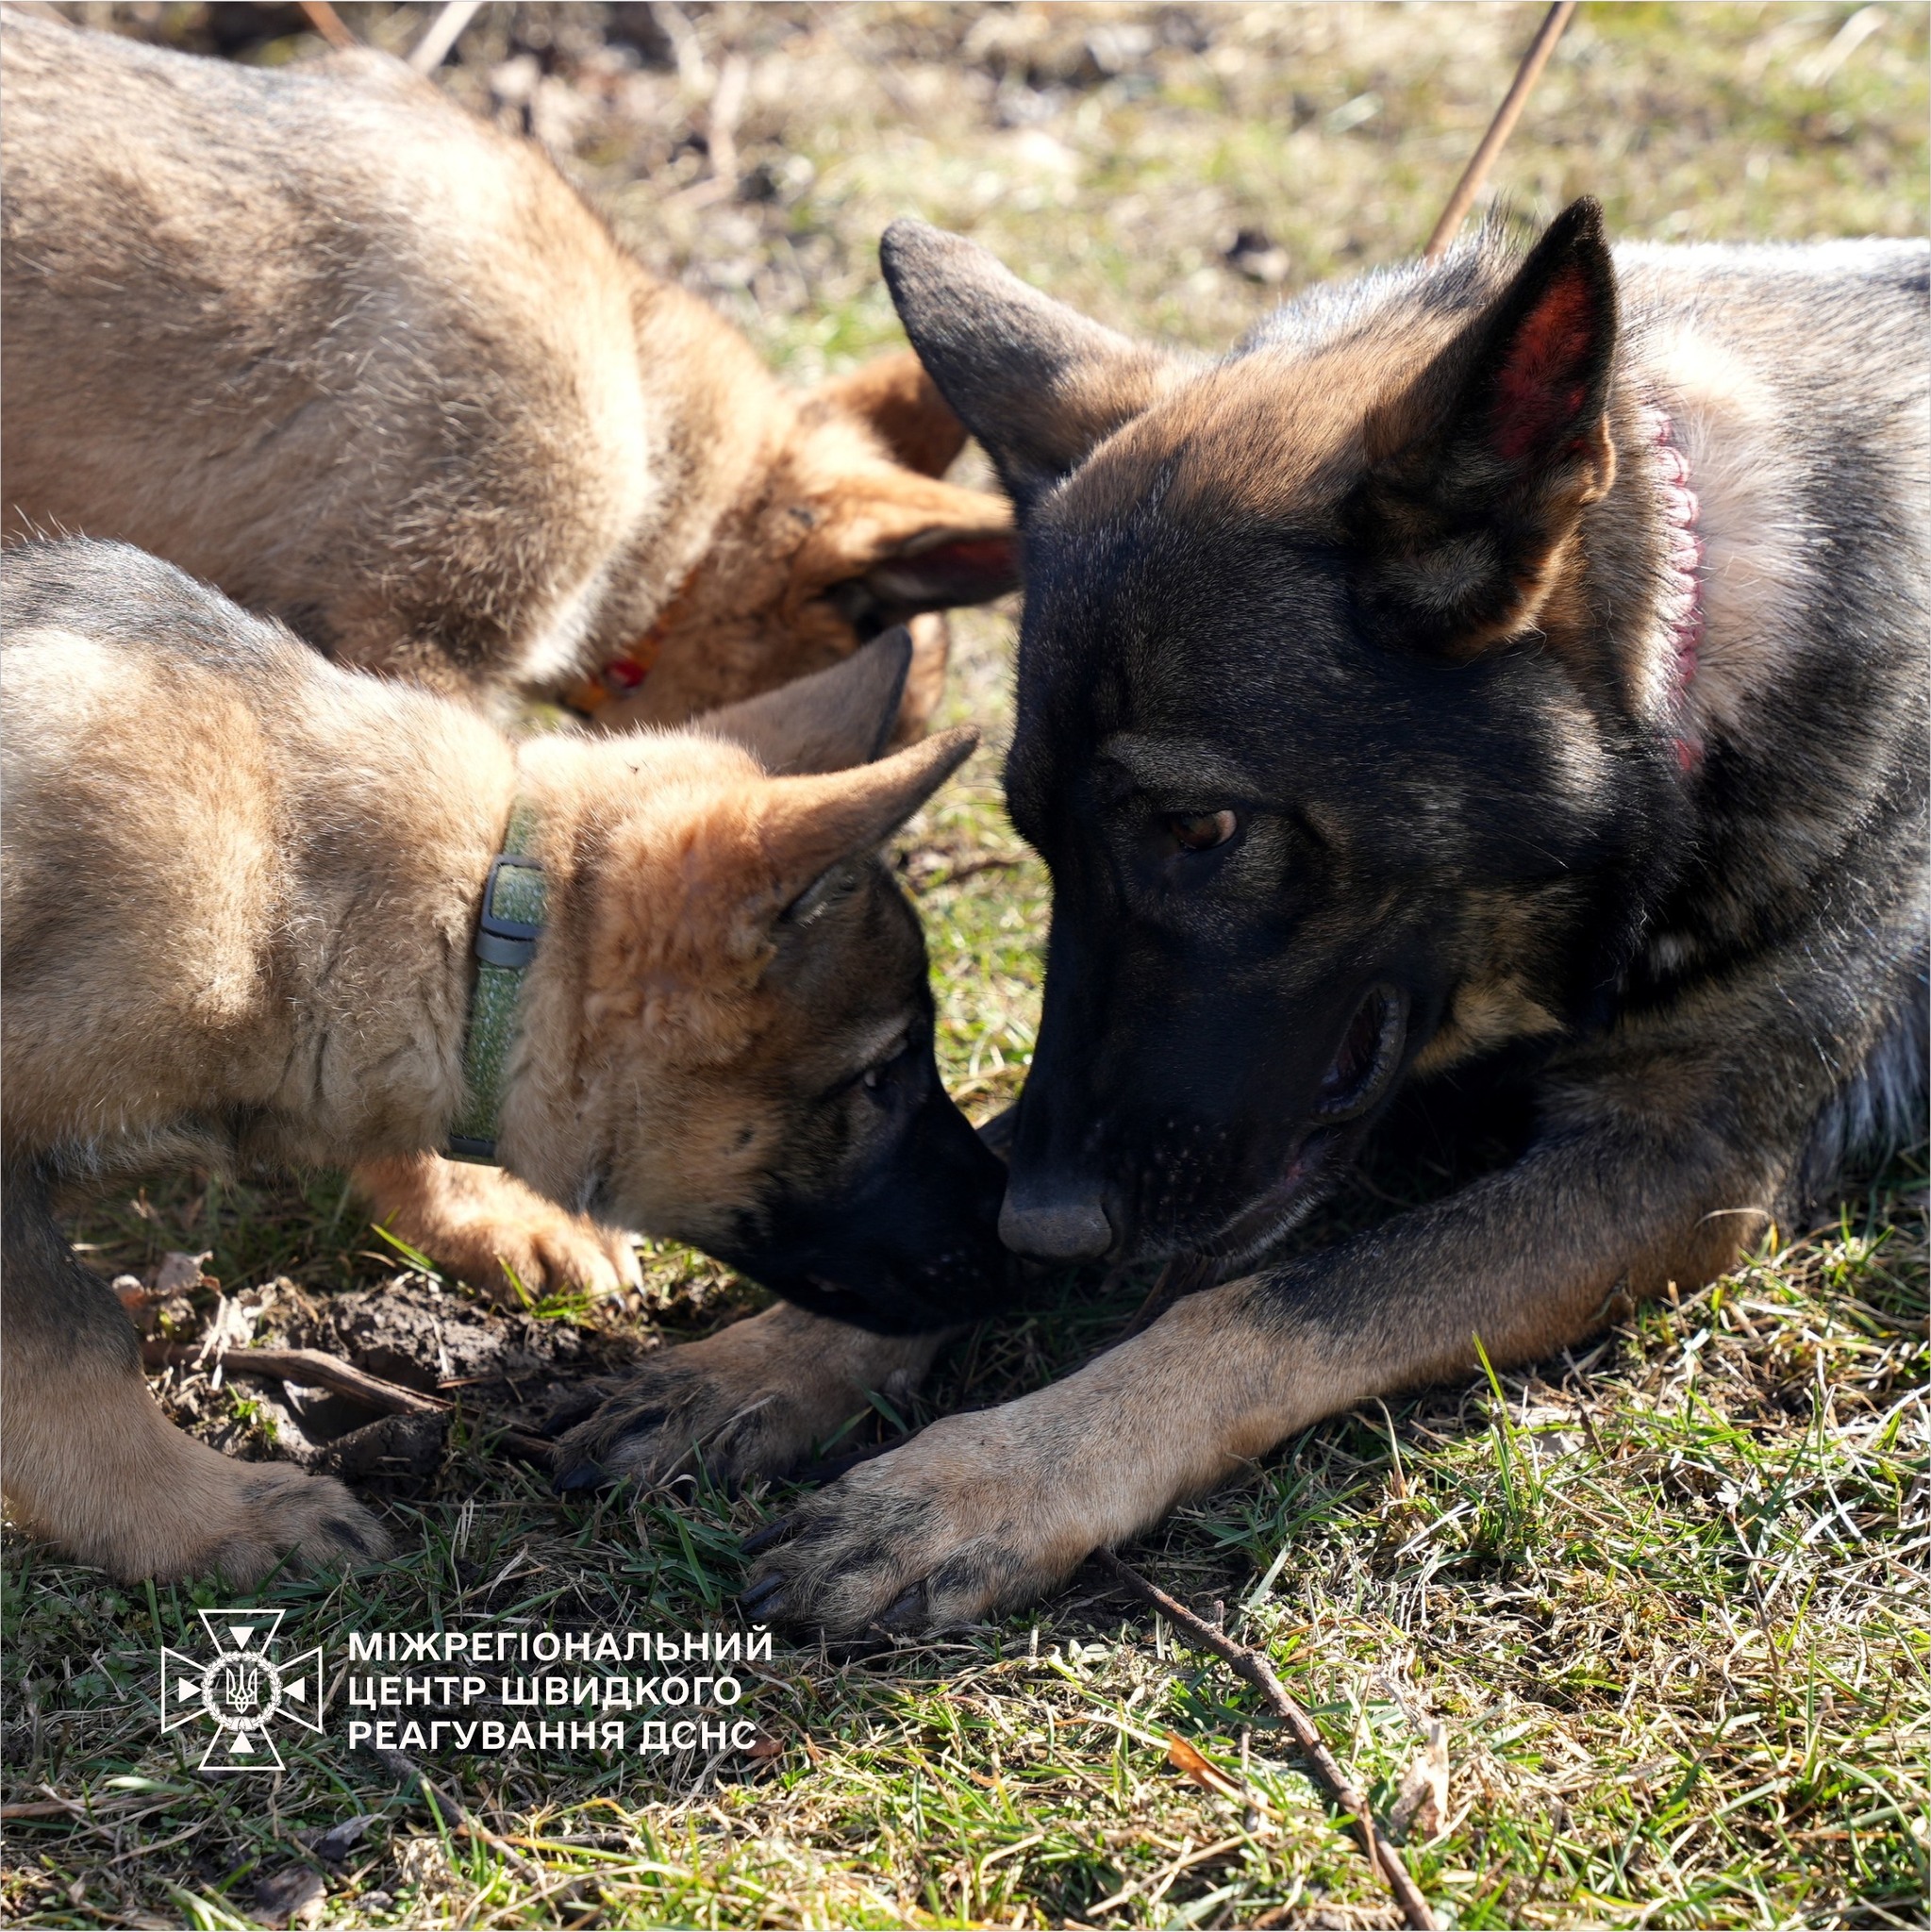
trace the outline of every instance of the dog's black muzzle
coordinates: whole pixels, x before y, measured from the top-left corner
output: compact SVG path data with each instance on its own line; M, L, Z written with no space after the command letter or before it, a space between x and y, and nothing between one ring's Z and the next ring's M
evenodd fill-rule
M1063 1262L1164 1260L1185 1253L1242 1265L1281 1238L1328 1191L1355 1156L1412 1056L1412 999L1397 981L1378 976L1292 1001L1198 1000L1183 1014L1179 998L1148 1001L1147 1012L1071 1013L1048 992L1047 1014L1019 1111L1000 1232L1007 1246L1026 1257Z
M1022 1281L1017 1258L999 1240L998 1218L1006 1182L1005 1165L985 1145L936 1080L888 1159L844 1192L817 1200L782 1197L769 1208L757 1247L719 1257L780 1296L814 1312L882 1334L918 1334L982 1320L1011 1304Z

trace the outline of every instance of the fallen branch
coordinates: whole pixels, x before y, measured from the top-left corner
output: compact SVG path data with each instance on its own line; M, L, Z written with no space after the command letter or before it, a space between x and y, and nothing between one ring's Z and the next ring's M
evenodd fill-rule
M1108 1551L1101 1550L1092 1559L1117 1583L1156 1608L1197 1647L1219 1656L1258 1690L1294 1736L1323 1785L1350 1818L1373 1869L1385 1880L1399 1905L1407 1926L1433 1932L1439 1923L1394 1849L1381 1834L1364 1796L1328 1749L1317 1726L1286 1690L1265 1657L1210 1625Z
M225 1372L328 1390L382 1414L446 1414L455 1407L451 1401L382 1379L324 1352L309 1349L240 1348L205 1354L201 1344L150 1340L142 1343L143 1365L149 1370L222 1365ZM539 1435L508 1427L496 1439L502 1447L525 1459L549 1466L554 1446Z
M1527 97L1575 8L1575 0L1555 0L1518 68L1514 80L1428 240L1423 252L1423 259L1439 258L1453 240L1488 175L1495 158L1515 125Z
M151 1792L94 1801L91 1807L79 1802L58 1799L0 1803L0 1821L60 1818L87 1818L92 1812L131 1808L153 1800Z
M204 1355L199 1344L148 1341L142 1346L143 1364L150 1369L178 1366L222 1366L226 1372L326 1389L382 1413L404 1414L447 1413L454 1406L447 1400L376 1377L327 1354L311 1349L239 1348Z

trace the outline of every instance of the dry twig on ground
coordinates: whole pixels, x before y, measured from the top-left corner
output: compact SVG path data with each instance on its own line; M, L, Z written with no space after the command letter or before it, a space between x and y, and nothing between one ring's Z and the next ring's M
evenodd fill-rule
M1409 1927L1435 1929L1439 1922L1392 1845L1382 1836L1362 1792L1328 1749L1313 1721L1290 1696L1265 1657L1199 1618L1109 1551L1102 1550L1093 1558L1111 1578L1155 1607L1195 1644L1219 1656L1259 1691L1289 1728L1307 1757L1321 1783L1351 1817L1372 1867L1386 1880Z

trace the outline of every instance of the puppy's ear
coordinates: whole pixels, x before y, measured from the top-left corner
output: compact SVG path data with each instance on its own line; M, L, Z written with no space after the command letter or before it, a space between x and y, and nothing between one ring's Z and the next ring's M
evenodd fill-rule
M884 275L908 337L945 398L990 455L1022 514L1106 437L1143 410L1186 373L1178 360L1132 342L1029 288L980 246L914 220L901 219L888 226L880 245Z
M875 848L902 825L939 788L977 745L977 731L966 726L941 733L872 764L834 774L770 780L759 808L759 842L777 867L777 912L791 908L831 869Z
M1617 333L1616 282L1596 201L1584 197L1555 221L1491 308L1438 359L1410 391L1371 416L1364 430L1371 467L1346 511L1363 556L1362 604L1400 642L1466 657L1529 625L1551 589L1582 509L1608 491L1616 465L1606 413Z
M901 625L884 633L833 667L701 717L689 728L738 743L754 754L773 776L838 772L877 759L892 736L912 657L911 635Z
M915 352L907 350L876 358L856 370L819 384L807 398L807 408L814 413L835 409L858 418L879 438L897 463L929 477L941 477L962 450L968 431L927 374Z
M995 496L918 475L907 470L880 465L841 475L822 502L819 522L797 553L793 568L801 594L825 596L863 636L930 610L985 602L1017 587L1020 575L1019 547L1010 507Z

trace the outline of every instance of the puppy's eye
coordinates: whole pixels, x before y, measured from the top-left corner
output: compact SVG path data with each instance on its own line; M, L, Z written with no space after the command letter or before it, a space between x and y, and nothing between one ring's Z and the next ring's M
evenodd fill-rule
M1238 814L1230 808L1211 812L1169 814L1165 820L1166 830L1183 851L1193 853L1205 852L1224 844L1234 837L1239 825Z

